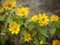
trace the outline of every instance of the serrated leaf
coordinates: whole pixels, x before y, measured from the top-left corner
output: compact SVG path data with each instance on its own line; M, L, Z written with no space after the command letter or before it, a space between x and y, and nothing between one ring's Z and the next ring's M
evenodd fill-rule
M12 22L13 24L13 20L11 16L7 19L7 23L11 24Z
M33 23L29 25L28 24L28 29L32 30L36 25Z
M54 27L52 28L50 28L50 34L55 34L56 30L56 28Z
M40 33L47 37L48 37L47 34L46 29L40 26L39 25L38 29Z

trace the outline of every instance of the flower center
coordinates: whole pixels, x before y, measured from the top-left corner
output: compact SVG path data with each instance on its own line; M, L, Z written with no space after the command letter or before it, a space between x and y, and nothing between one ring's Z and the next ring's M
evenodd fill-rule
M8 7L11 7L11 4L8 4Z
M22 14L24 14L24 11L22 11Z
M44 21L46 19L43 18L42 20Z

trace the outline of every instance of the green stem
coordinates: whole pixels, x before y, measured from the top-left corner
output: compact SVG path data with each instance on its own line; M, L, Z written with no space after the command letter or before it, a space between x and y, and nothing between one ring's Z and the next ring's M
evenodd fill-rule
M6 30L8 23L7 21L8 19L11 15L10 14L7 18L6 23L5 21L5 25L1 32L3 32L3 33L7 31ZM4 30L5 31L3 31L3 30Z
M7 22L8 18L12 15L9 15L5 23L5 28L6 30L8 23Z

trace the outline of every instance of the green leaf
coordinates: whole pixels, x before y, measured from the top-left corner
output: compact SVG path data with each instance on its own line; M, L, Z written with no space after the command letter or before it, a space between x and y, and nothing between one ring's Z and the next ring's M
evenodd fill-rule
M28 25L28 29L31 30L36 26L34 23L30 23L32 24Z
M58 33L58 38L60 38L60 33Z
M20 44L23 44L25 42L23 37L22 39L21 37L20 42Z
M4 15L0 15L0 21L2 21L4 19Z
M55 23L53 21L49 21L49 24L52 25Z
M57 23L56 21L54 25L58 28L60 28L60 20L57 21Z
M39 45L38 39L36 38L35 37L33 42L35 45Z
M40 35L39 38L39 40L41 40L45 41L46 39L44 36Z
M25 22L31 22L31 19L30 18L26 18Z
M47 37L48 37L47 34L46 29L43 27L39 26L38 29L40 33Z
M31 35L34 36L38 33L35 31L33 32L32 30Z
M21 31L19 32L23 35L27 34L26 33L26 29L23 27L20 28Z
M23 19L17 19L16 22L21 25L24 23Z
M13 21L12 17L11 16L7 19L7 23L11 24Z
M8 13L13 14L15 10L13 9L8 11L10 12Z
M56 30L56 28L54 27L52 28L50 28L50 34L55 34Z
M1 44L4 45L5 45L6 39L5 37L1 37Z

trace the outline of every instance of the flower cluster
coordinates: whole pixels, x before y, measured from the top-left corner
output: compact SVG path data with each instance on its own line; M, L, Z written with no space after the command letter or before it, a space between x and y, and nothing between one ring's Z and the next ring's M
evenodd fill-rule
M50 45L50 43L47 41L46 42L47 37L49 40L49 37L53 37L55 33L56 35L57 33L57 37L60 38L60 33L56 30L59 29L60 29L60 17L56 16L58 15L53 14L50 16L49 16L45 13L41 13L34 15L30 18L26 17L29 15L29 8L27 7L22 6L20 7L16 7L16 0L6 0L6 1L2 3L2 7L0 7L0 22L2 22L2 24L0 25L2 28L0 30L1 30L0 34L4 36L0 36L2 41L0 41L2 45L4 45L3 42L4 40L8 41L7 40L11 41L8 39L14 38L16 35L19 39L19 43L22 45L23 45L24 42L24 45L27 41L27 45L29 44L32 45ZM60 41L58 40L52 40L52 43L51 44L54 45L60 45ZM47 28L45 27L49 27L49 29Z
M55 21L58 21L59 19L59 17L55 15L52 15L49 20L48 16L44 13L42 14L41 12L40 14L32 16L31 20L34 22L38 21L38 22L40 26L44 26L48 25L49 21L53 21L51 22Z

